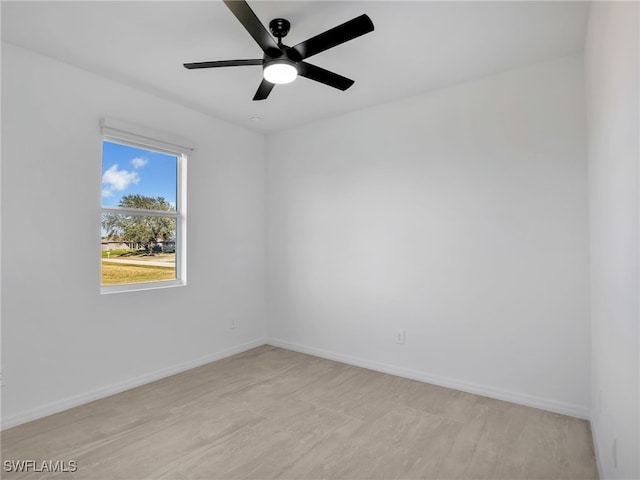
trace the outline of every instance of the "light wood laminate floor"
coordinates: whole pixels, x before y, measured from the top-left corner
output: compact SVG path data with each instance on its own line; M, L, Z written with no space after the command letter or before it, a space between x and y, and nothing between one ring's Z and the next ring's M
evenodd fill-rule
M597 472L589 424L582 420L375 372L274 347L265 346L2 432L2 460L60 460L77 462L77 473L2 473L5 479L39 478L92 479L274 479L595 479Z

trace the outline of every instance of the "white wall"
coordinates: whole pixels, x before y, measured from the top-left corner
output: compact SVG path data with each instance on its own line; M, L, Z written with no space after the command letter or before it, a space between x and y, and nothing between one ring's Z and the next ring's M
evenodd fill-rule
M591 251L592 393L594 400L591 413L592 426L602 478L640 479L640 426L639 271L639 167L639 87L639 22L640 10L638 2L596 2L592 4L585 52L588 133L590 231ZM614 460L613 440L617 441L617 467Z
M2 218L3 225L2 308L3 427L9 426L263 342L265 333L264 304L264 191L265 181L263 137L92 74L3 43L2 48ZM187 287L101 296L99 292L99 258L101 166L101 141L99 121L105 115L192 139L197 148L188 163L188 283ZM239 321L236 330L228 329L232 317Z
M585 417L589 408L589 288L586 141L582 55L577 55L394 102L270 136L267 140L268 337L277 344L411 377ZM395 329L406 329L406 345L395 344Z

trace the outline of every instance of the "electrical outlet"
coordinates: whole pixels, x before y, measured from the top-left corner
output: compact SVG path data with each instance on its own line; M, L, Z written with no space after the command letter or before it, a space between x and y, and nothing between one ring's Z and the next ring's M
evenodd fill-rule
M403 329L399 329L397 330L396 331L396 343L399 344L405 344L405 332Z

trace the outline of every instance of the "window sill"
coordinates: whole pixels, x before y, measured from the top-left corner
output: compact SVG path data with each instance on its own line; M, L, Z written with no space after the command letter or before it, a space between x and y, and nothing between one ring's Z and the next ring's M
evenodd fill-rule
M102 286L100 288L100 294L109 294L130 292L152 290L186 286L186 282L182 280L170 280L166 281L144 282L139 283L118 285Z

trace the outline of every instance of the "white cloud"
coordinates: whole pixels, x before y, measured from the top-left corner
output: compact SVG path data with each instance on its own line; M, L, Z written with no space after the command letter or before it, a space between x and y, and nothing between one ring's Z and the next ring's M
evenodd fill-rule
M148 160L138 157L131 159L131 163L135 169L141 168L141 167L145 166L148 162Z
M121 191L126 189L130 185L139 183L140 179L138 175L135 171L131 172L124 170L118 170L118 165L114 164L106 171L104 173L102 177L102 182L104 186L102 193L103 198L113 195L113 191Z

